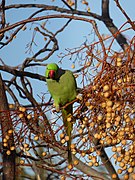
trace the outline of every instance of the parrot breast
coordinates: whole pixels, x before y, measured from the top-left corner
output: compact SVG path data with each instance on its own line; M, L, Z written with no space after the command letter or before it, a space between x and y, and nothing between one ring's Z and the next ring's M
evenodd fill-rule
M77 94L76 91L76 82L74 77L71 71L67 71L67 69L64 74L61 75L58 81L51 79L47 79L48 91L49 89L50 93L54 100L55 105L62 105L62 106L69 102L70 102L75 99Z

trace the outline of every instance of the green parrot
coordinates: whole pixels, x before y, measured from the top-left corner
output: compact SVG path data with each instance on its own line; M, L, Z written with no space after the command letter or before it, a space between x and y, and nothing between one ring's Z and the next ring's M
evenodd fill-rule
M60 107L65 105L75 99L77 94L77 87L75 78L72 72L68 70L64 70L59 68L57 64L53 63L49 64L48 64L46 68L46 73L45 73L48 89L54 101L55 108L58 113L60 111ZM72 116L73 110L72 104L69 104L66 108L62 108L62 112L63 122L65 127L66 133L69 138L68 142L67 140L68 156L68 163L71 164L72 162L71 143L71 134L73 127L73 123L69 121L67 121L68 117Z

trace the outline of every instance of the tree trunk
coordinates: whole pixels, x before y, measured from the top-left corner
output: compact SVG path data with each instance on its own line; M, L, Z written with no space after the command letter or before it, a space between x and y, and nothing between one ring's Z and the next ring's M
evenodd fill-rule
M13 131L12 118L11 120L9 109L6 95L3 81L2 80L1 73L0 76L0 121L2 137L2 146L3 170L3 175L2 179L5 180L14 180L15 178L15 150L11 150L10 148L15 146L14 145ZM9 130L11 130L10 132L9 134Z

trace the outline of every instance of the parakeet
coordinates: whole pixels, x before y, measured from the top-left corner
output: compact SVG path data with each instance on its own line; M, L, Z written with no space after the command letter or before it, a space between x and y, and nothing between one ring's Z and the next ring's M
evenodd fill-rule
M59 68L57 64L53 63L49 64L48 64L46 68L46 73L45 73L48 89L54 101L55 108L58 113L59 111L61 106L63 106L68 103L69 103L76 98L77 92L77 87L75 78L72 72L68 70L64 70ZM70 119L69 117L72 116L73 110L72 104L69 104L66 108L62 108L62 112L63 122L65 127L66 133L69 138L68 142L67 140L68 154L68 162L70 165L72 161L71 146L71 132L73 128L73 123L69 121L66 121Z

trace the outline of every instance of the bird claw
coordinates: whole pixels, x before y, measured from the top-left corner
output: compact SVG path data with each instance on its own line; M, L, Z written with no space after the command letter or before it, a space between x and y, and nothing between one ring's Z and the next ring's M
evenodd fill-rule
M56 112L60 112L60 107L55 107Z
M60 112L60 106L55 106L57 105L53 104L53 107L56 109L52 111L54 112L58 112L56 113Z

